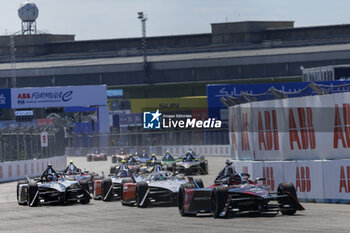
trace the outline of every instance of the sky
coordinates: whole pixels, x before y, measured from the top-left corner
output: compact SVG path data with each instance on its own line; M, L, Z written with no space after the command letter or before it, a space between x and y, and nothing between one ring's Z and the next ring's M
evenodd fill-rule
M232 22L251 20L286 20L295 21L295 27L340 24L350 24L350 1L346 0L321 1L316 0L212 0L32 0L39 9L39 16L37 20L37 29L46 33L61 34L75 34L77 40L141 37L141 24L136 12L142 11L147 14L147 36L156 36L190 34L211 32L211 23ZM0 29L0 35L10 34L21 30L21 22L17 13L18 7L25 0L1 0Z

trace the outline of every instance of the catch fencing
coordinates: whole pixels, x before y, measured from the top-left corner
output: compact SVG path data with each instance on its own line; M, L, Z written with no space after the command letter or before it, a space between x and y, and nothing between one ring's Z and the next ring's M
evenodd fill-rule
M74 134L68 137L68 147L72 148L89 147L102 147L98 144L102 141L108 141L108 147L153 147L157 146L170 145L174 146L179 145L229 145L228 136L228 128L223 128L221 129L201 129L189 130L185 129L177 130L164 130L125 132L114 132L107 134L91 134L87 133L83 134Z
M41 126L29 124L21 125L23 124L14 124L14 126L8 125L0 129L0 162L7 161L16 161L34 159L45 158L64 155L64 149L66 144L66 140L64 136L64 128L60 125L49 125ZM45 140L43 146L42 142L43 138Z

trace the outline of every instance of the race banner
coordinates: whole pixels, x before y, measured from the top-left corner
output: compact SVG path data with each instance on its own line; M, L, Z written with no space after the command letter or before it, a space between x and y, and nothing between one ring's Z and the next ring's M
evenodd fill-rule
M93 85L89 86L76 86L54 87L28 88L11 88L11 107L15 109L35 108L50 107L59 107L82 106L103 106L107 104L106 89L106 85Z

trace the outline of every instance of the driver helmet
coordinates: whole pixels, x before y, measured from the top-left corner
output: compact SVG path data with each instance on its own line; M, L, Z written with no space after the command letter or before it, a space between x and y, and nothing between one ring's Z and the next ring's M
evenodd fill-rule
M56 175L57 174L52 173L54 174L48 174L46 178L47 183L48 182L57 181L58 179Z
M153 161L157 160L157 159L154 153L153 153L151 157L152 162Z

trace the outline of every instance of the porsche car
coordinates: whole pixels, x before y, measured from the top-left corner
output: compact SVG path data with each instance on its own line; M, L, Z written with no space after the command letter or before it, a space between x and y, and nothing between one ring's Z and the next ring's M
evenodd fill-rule
M153 172L140 182L126 183L124 184L123 189L122 204L131 206L135 205L142 208L146 207L152 204L172 205L176 205L179 187L183 184L187 184L189 181L184 179L183 177L175 177L172 173L168 171L164 171L160 165L156 165ZM197 182L202 184L202 181L198 179Z
M212 185L206 188L201 188L197 185L193 184L185 184L180 187L178 199L178 205L179 211L182 216L194 216L200 213L211 213L213 217L217 218L222 217L226 217L232 214L247 213L255 213L272 212L276 213L280 211L284 215L292 215L299 211L304 210L304 207L298 202L296 191L292 183L282 183L278 185L277 193L268 192L264 186L258 184L258 180L263 180L263 178L259 178L255 181L249 180L249 174L239 173L235 172L232 166L232 162L228 161L225 168L219 174Z
M99 149L95 148L92 153L88 153L87 155L87 159L88 163L90 161L107 161L107 154L100 151Z
M208 174L208 161L202 156L195 155L193 152L189 151L181 158L181 161L177 162L172 165L172 168L173 172L177 174L182 173L186 175L197 174L205 175Z
M27 205L31 207L36 206L45 203L57 203L61 204L69 202L78 202L78 201L82 204L88 204L91 198L89 192L89 188L88 184L84 181L80 181L66 179L64 176L60 176L52 167L53 166L49 165L42 175L42 176L33 180L28 177L25 181L21 181L17 183L17 200L19 205Z

